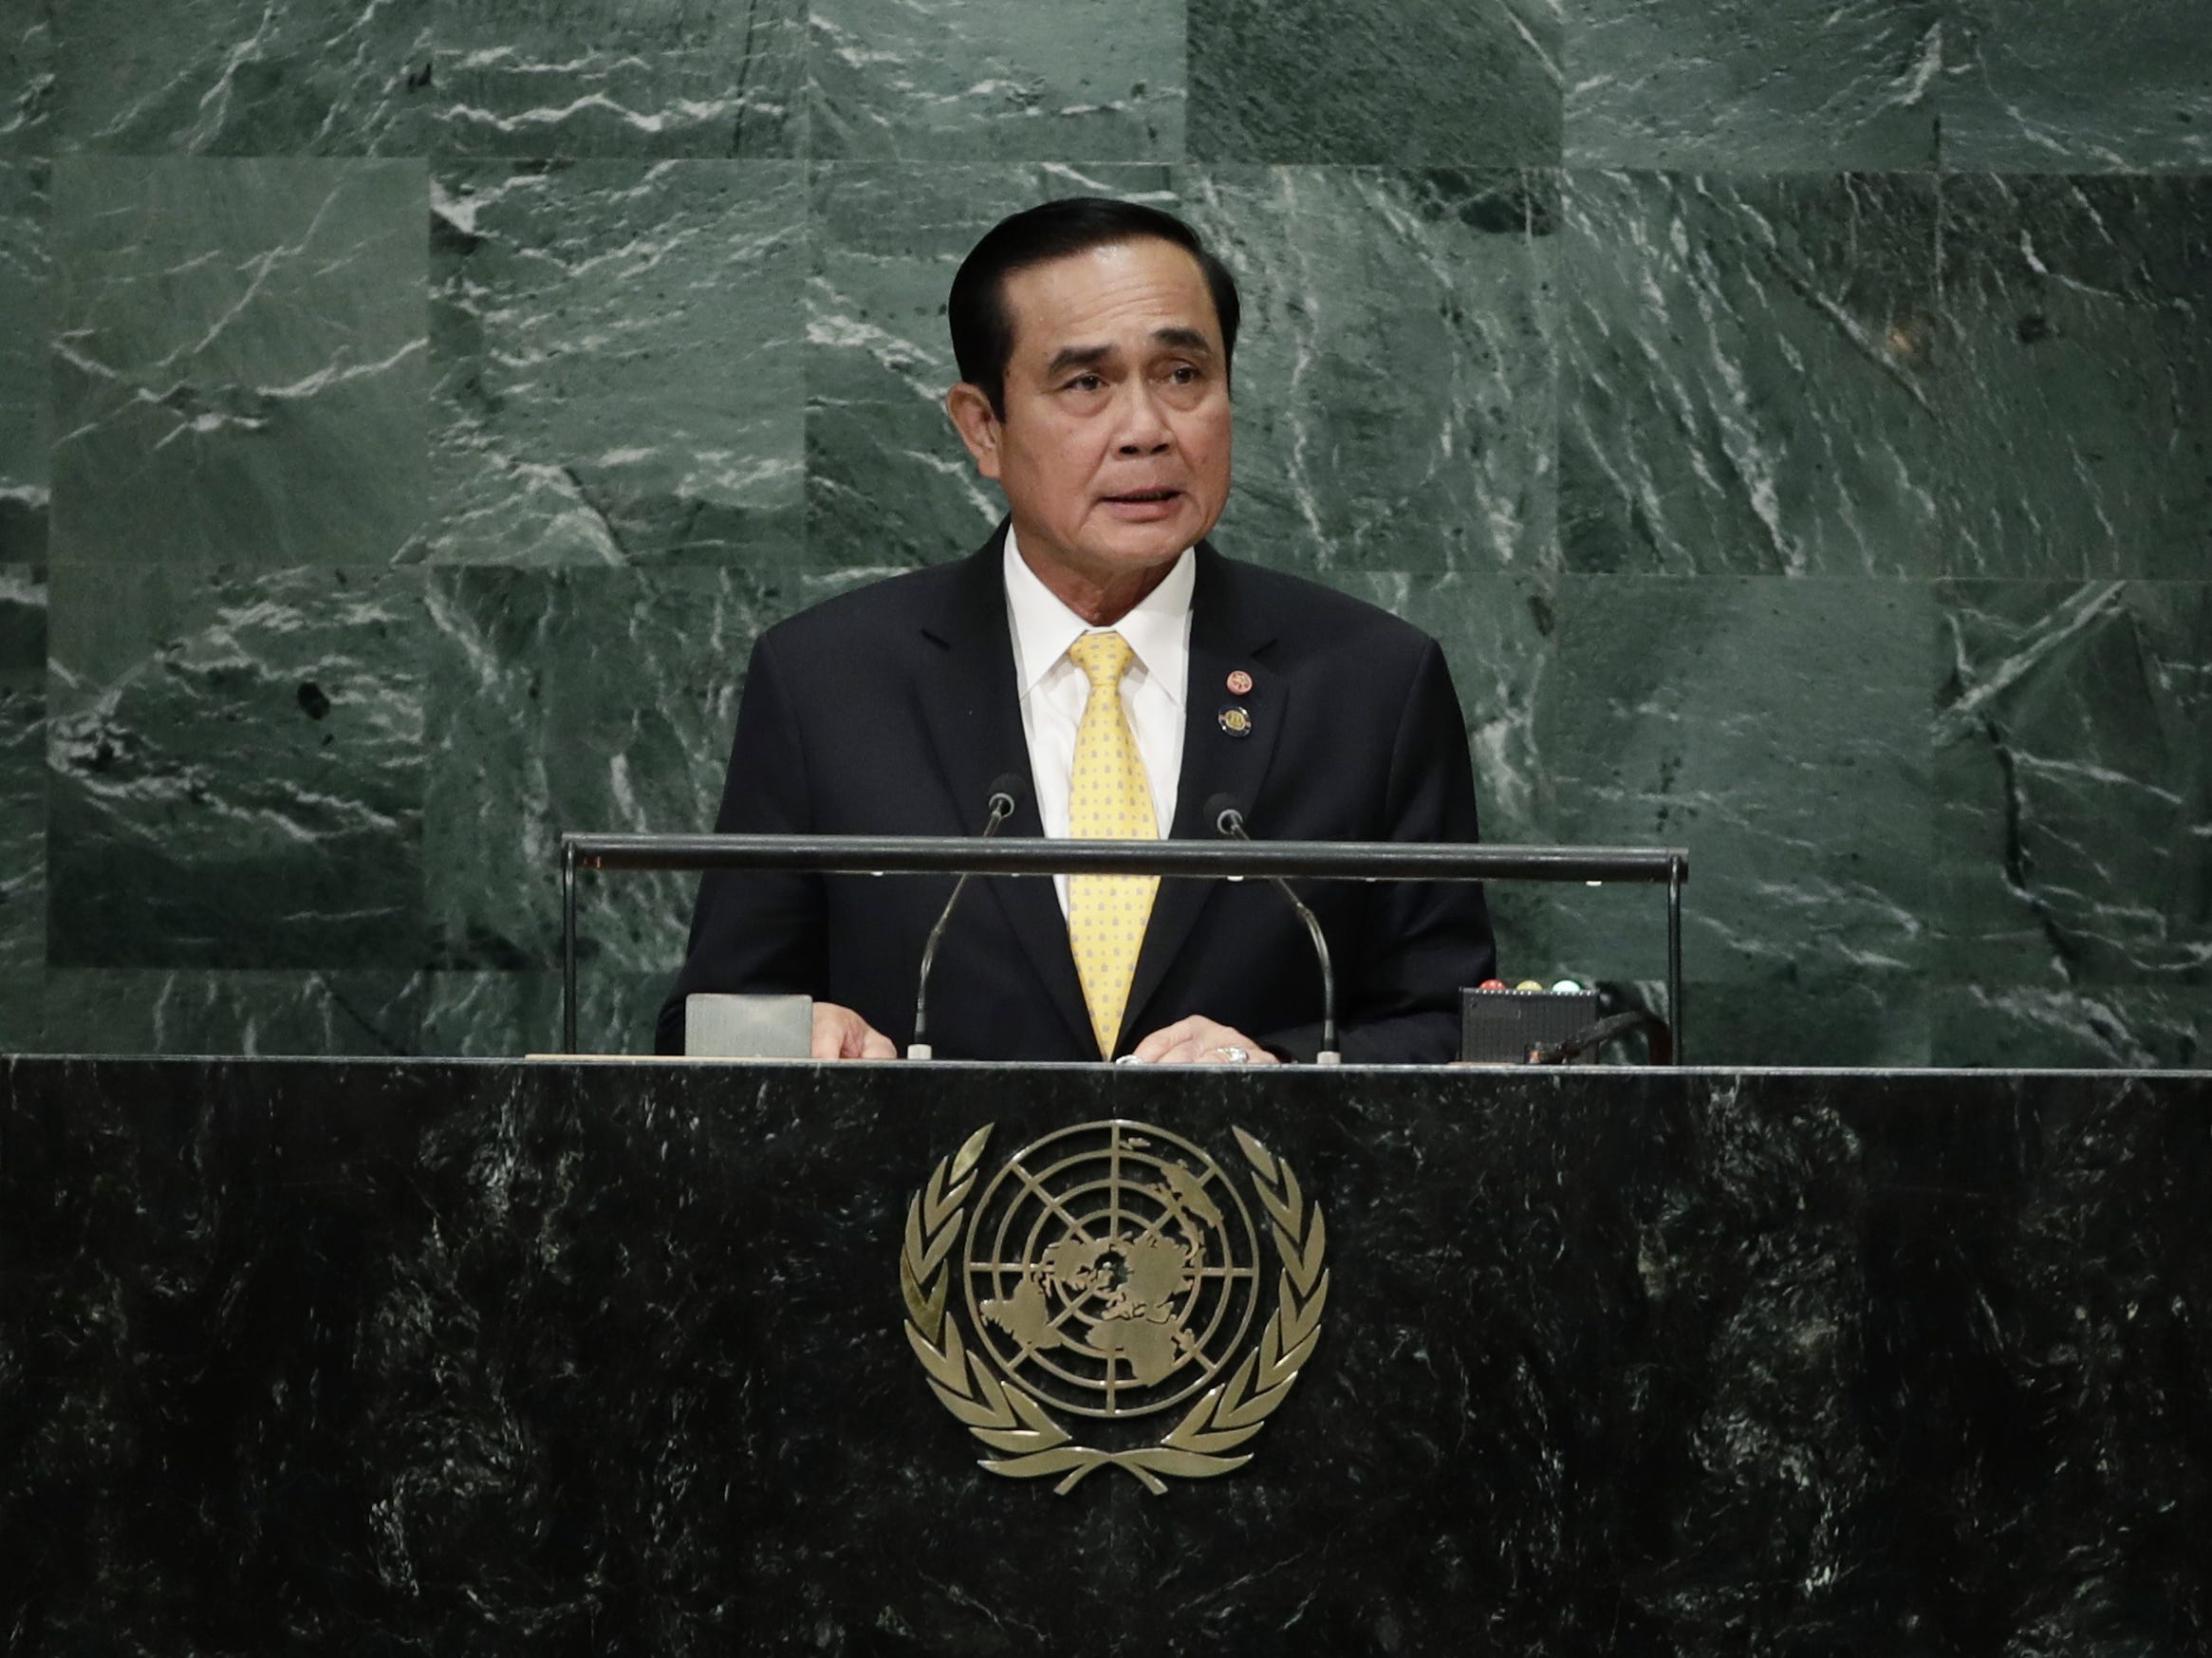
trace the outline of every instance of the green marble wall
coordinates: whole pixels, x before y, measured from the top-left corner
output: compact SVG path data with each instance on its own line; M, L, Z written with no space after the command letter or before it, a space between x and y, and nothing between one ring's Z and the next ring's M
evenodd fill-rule
M1162 0L382 1L22 1L0 35L0 1047L491 1054L550 1045L559 1009L551 848L563 828L689 829L709 820L750 639L768 622L857 581L965 551L995 516L936 408L952 371L939 309L952 267L984 224L1042 196L1100 189L1169 203L1199 224L1246 281L1236 496L1218 538L1232 552L1325 578L1412 616L1445 641L1464 699L1495 838L1686 842L1694 1049L1711 1061L2205 1064L2212 1030L2212 43L2200 0ZM1647 891L1517 888L1496 894L1508 967L1650 987L1663 969L1659 910ZM595 1042L634 1049L681 941L686 883L626 877L588 890L585 1025Z

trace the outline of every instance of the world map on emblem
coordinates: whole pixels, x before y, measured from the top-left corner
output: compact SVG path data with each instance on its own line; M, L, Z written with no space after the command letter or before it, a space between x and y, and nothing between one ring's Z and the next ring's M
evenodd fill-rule
M1213 1382L1241 1348L1258 1298L1255 1231L1242 1197L1211 1155L1183 1138L1142 1123L1111 1120L1050 1134L1015 1153L987 1186L971 1216L964 1242L963 1276L970 1317L982 1348L1002 1374L1059 1407L1092 1417L1135 1416L1164 1408Z

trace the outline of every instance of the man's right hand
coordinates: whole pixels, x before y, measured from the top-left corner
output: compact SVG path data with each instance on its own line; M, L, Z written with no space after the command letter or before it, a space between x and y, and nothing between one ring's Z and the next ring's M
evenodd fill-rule
M816 1000L812 1008L811 1057L818 1060L857 1059L896 1059L900 1055L890 1040L868 1025L853 1009Z

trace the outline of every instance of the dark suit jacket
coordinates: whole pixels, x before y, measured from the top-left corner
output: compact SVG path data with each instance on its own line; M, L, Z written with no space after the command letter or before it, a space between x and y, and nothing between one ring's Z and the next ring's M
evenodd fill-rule
M994 778L1011 773L1026 779L1018 809L1000 835L1042 833L1018 704L1002 569L1003 527L975 557L885 581L827 602L767 631L753 654L716 829L721 833L975 834ZM1184 747L1173 834L1211 839L1202 810L1217 792L1238 800L1257 838L1474 842L1478 824L1465 732L1444 660L1432 639L1385 612L1299 579L1233 562L1201 544L1197 556ZM853 1008L903 1050L911 1038L916 978L923 941L953 878L708 874L700 885L686 961L658 1022L660 1052L681 1053L683 997L695 991L802 992ZM1342 1049L1347 1062L1442 1061L1458 1051L1457 990L1489 977L1496 959L1482 894L1473 885L1310 882L1300 890L1321 918L1335 958ZM1162 882L1145 936L1117 1053L1187 1014L1220 1019L1291 1056L1310 1057L1317 1045L1321 985L1310 941L1280 893L1267 883ZM1009 876L973 882L939 950L930 992L931 1040L939 1056L1024 1060L1098 1059L1052 883ZM1233 701L1250 711L1250 735L1225 733L1219 713ZM1233 697L1225 680L1241 668L1254 688Z

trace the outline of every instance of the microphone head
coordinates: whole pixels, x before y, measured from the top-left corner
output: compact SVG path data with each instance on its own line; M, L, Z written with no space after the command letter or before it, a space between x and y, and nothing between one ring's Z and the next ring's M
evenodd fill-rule
M1221 836L1234 837L1246 833L1244 816L1236 798L1226 792L1217 792L1208 799L1203 809L1203 817Z
M987 802L987 811L990 815L1001 818L1011 816L1015 810L1023 792L1025 780L1020 774L1009 772L1001 773L992 780Z

